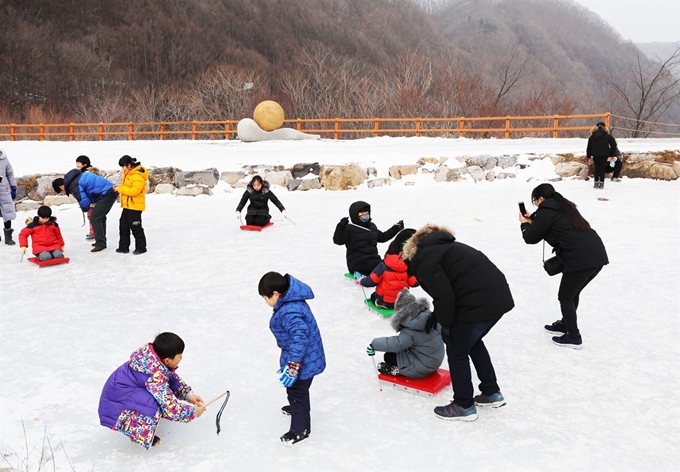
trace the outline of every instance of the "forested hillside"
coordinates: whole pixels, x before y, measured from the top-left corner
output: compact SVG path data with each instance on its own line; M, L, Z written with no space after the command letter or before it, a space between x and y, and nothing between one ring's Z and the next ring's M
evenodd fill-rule
M481 0L426 2L399 0L114 0L89 1L0 0L0 16L5 19L0 34L0 122L135 121L239 119L252 113L253 106L263 99L279 100L290 117L466 116L590 113L616 109L616 104L606 77L624 62L635 59L638 52L632 43L626 43L597 17L568 0Z

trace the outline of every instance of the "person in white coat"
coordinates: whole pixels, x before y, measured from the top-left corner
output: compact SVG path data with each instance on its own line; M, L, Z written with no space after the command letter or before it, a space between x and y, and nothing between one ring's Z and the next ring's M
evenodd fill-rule
M12 167L8 159L7 154L3 149L0 149L0 211L4 224L4 228L5 244L10 245L16 244L12 237L13 230L11 227L12 220L16 219L16 214L14 200L17 194L17 186Z

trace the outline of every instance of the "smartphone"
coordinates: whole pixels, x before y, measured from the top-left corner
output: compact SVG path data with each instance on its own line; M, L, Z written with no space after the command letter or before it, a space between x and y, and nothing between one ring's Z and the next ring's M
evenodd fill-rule
M521 202L518 202L519 210L522 216L525 216L527 212L523 201L519 201Z

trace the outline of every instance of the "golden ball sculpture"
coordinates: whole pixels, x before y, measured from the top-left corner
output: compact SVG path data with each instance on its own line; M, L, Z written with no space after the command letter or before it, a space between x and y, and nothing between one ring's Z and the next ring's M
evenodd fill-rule
M271 100L265 100L258 104L254 109L253 118L260 128L266 131L272 131L280 128L284 121L285 117L284 111L280 104Z

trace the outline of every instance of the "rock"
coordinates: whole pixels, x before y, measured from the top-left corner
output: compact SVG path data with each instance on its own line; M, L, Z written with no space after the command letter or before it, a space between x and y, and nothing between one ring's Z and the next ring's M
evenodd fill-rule
M475 182L479 182L485 179L485 175L484 171L481 167L472 165L474 166L468 166L468 171L471 176Z
M419 166L415 165L394 165L389 168L389 176L399 181L403 175L413 175L417 174Z
M331 190L345 190L363 184L365 172L358 164L354 163L349 165L339 166L332 165L326 166L322 166L320 170L320 182L324 189Z
M162 184L170 184L174 183L175 179L175 174L181 170L173 167L161 167L159 168L153 167L147 169L149 173L149 192L154 192L157 185Z
M512 178L516 178L516 175L513 173L501 172L496 175L496 179L503 179Z
M74 196L67 196L62 194L60 195L49 195L45 196L43 204L49 206L57 206L65 204L69 204L78 203Z
M318 178L312 178L308 179L289 179L287 186L288 190L292 191L293 190L304 191L314 189L321 189L322 187L321 183Z
M486 180L491 182L495 180L495 174L493 170L489 170L491 171L486 172L485 177Z
M434 173L434 178L435 182L446 182L448 173L451 169L444 165L441 165Z
M187 172L181 171L175 174L174 184L178 187L185 187L192 184L197 185L212 187L216 185L219 179L219 173L215 167L201 171L191 171Z
M237 182L245 177L246 173L242 171L225 171L220 174L220 180L225 182L233 187Z
M377 178L375 179L367 180L367 187L370 188L388 186L392 185L391 184L391 179L387 178Z
M296 164L292 167L291 172L292 178L298 179L299 178L304 177L310 173L318 176L320 171L320 167L318 162L316 163L300 163Z
M365 178L369 178L371 176L375 177L376 175L377 177L377 169L374 167L370 167L366 168Z
M206 186L198 185L192 186L182 187L177 190L176 195L187 196L191 196L206 195L210 196L212 193L210 187Z
M449 158L444 156L439 159L439 164L442 165L446 163L449 159Z
M510 167L514 167L517 163L517 157L515 156L509 156L505 155L503 156L497 157L497 166L503 169L505 169Z
M254 142L274 140L298 140L319 139L320 135L309 134L301 132L291 128L281 128L270 131L264 131L253 119L245 118L238 122L237 127L238 138L244 142Z
M445 181L448 182L454 182L462 180L464 175L469 174L468 168L457 168L453 169L449 169L446 174ZM481 170L478 166L477 169Z
M484 170L490 170L496 167L497 162L496 158L488 155L484 155L480 156L476 156L468 158L467 161L470 167L478 166Z
M276 171L266 172L263 177L264 180L270 183L270 185L275 185L283 187L286 187L288 180L292 179L291 171L285 170L283 171Z
M22 211L31 211L36 210L42 205L40 202L32 200L23 200L23 201L16 203L16 210L17 212Z
M167 183L157 184L154 190L155 195L156 194L173 194L175 190L175 188L173 184Z
M588 177L588 166L584 164L578 162L572 161L566 161L558 164L555 168L555 173L559 176L565 178L572 177L576 177L584 179Z
M417 161L417 165L422 166L428 164L440 164L440 163L437 158L426 157L422 157Z

